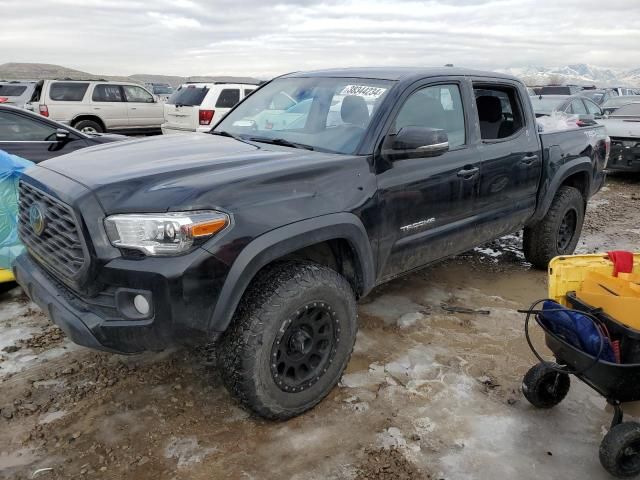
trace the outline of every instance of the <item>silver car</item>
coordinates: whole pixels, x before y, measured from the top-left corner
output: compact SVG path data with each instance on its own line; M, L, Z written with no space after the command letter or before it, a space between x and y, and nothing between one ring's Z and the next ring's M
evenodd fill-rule
M25 104L29 102L36 86L36 81L0 81L0 103L9 105L21 108L25 108Z

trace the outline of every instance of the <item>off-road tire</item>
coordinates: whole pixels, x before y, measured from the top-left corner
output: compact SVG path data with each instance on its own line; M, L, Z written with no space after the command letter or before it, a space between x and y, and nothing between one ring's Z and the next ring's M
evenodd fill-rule
M98 123L92 120L81 120L73 124L73 126L76 130L80 130L81 131L86 128L92 128L94 129L96 133L103 133L104 131L103 127Z
M357 312L355 296L349 282L335 271L317 264L301 261L288 261L264 268L252 282L240 302L231 325L220 340L217 357L218 367L224 383L231 394L244 406L260 416L270 419L283 420L296 416L312 408L322 400L339 381L352 353L357 331ZM325 372L313 377L315 383L297 392L285 391L276 382L272 369L275 365L272 361L273 349L287 327L298 311L318 301L331 308L333 322L336 326L333 334L335 349L328 358Z
M585 206L584 198L578 189L568 186L562 186L557 192L547 213L541 221L524 229L523 238L523 248L525 257L535 268L546 270L550 260L559 255L569 255L573 253L579 240L584 220ZM576 224L573 236L565 248L560 249L558 245L558 237L561 225L567 213L572 210L576 212Z
M537 364L528 371L525 376L522 383L522 390L525 397L531 404L537 408L544 409L549 409L560 403L568 394L570 387L570 378L568 374L558 372L551 367L558 367L557 365L545 362Z
M599 458L602 465L611 475L620 478L629 478L640 474L640 424L633 422L624 422L612 427L606 435L601 443L599 450Z

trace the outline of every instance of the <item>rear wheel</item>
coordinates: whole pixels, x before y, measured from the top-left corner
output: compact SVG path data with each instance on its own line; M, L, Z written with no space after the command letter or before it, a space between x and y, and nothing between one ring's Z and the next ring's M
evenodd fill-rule
M355 340L357 328L357 316L355 296L348 282L334 270L315 264L295 261L273 265L260 272L242 299L232 324L224 335L219 346L218 364L224 383L235 398L245 406L263 417L274 419L287 419L309 410L323 399L338 382L349 360Z
M605 436L600 446L599 453L600 462L605 469L612 475L621 478L626 478L633 477L640 474L640 424L633 422L626 422L613 426Z
M98 122L91 120L82 120L74 123L73 127L82 132L87 134L98 133L102 133L105 131L102 127Z
M580 191L573 187L562 186L556 194L549 210L543 219L536 224L525 228L523 236L523 247L526 260L539 269L546 269L550 260L559 255L569 255L573 253L579 240L584 219L584 199Z

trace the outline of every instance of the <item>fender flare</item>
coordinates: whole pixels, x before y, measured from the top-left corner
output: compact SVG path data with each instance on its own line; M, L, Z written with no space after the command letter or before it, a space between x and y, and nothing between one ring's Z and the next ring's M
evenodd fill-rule
M591 191L591 187L593 166L592 160L588 157L580 157L560 166L553 176L542 183L540 188L538 208L526 225L531 225L542 220L548 211L558 190L565 181L571 176L577 173L586 173L587 183L585 190L588 196Z
M239 302L250 283L261 268L275 260L305 247L328 240L343 239L347 240L353 248L362 281L361 296L367 293L375 286L375 261L368 236L362 223L358 217L350 213L336 213L301 221L272 230L252 240L241 252L233 263L218 297L212 316L209 320L209 332L223 332L229 326Z

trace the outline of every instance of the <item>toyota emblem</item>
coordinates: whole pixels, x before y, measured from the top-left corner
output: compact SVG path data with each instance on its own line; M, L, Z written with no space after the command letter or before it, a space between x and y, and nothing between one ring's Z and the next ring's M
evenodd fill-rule
M40 236L43 232L45 228L46 224L46 217L41 206L37 204L35 204L30 207L29 212L29 223L32 229L36 235Z

